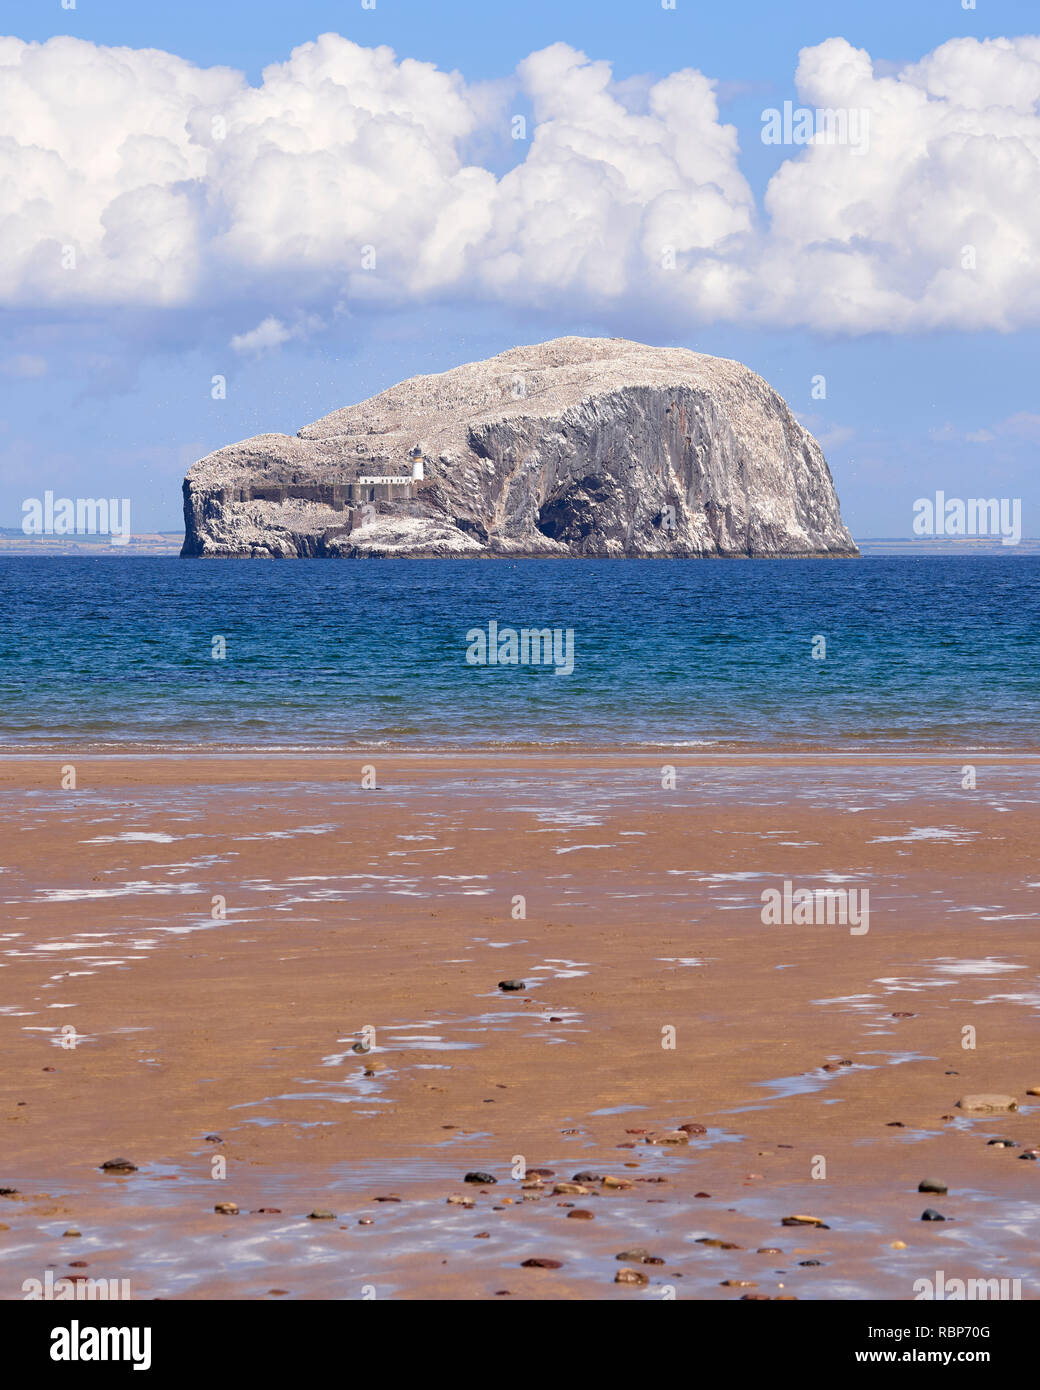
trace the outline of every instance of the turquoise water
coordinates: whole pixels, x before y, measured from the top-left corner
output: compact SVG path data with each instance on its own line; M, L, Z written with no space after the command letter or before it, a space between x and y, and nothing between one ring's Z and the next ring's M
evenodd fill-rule
M535 745L605 746L1015 749L1035 745L1040 709L1040 557L924 557L833 561L389 561L194 562L163 558L2 558L0 564L0 742L5 748L134 746L335 747L377 744L406 748ZM492 623L572 633L574 672L560 675L550 666L467 664L467 632ZM811 657L817 636L826 638L826 659ZM226 658L213 660L214 637L226 641Z

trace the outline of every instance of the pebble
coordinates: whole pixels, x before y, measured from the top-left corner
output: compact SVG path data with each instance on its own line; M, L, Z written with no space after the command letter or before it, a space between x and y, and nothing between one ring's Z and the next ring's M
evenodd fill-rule
M925 1193L946 1194L948 1190L947 1185L941 1181L930 1178L925 1178L919 1183L918 1192Z
M231 1215L236 1215L240 1212L237 1204L230 1202L220 1202L215 1205L214 1212L218 1214Z
M782 1219L782 1225L787 1226L792 1226L807 1225L823 1229L830 1229L821 1219L813 1216L805 1215L793 1215Z
M927 1208L921 1216L921 1220L930 1222L943 1221L947 1219L933 1208Z
M822 1262L816 1259L807 1259L799 1262L800 1266L805 1267L821 1267Z
M258 1209L256 1214L282 1214L282 1209L263 1207Z
M555 1171L544 1167L533 1167L526 1170L527 1176L544 1179L545 1178L550 1178L555 1176ZM575 1181L581 1180L576 1178Z
M505 980L499 982L498 987L500 990L508 992L513 991L521 991L526 989L526 982L519 980Z
M574 1182L559 1182L554 1185L553 1192L556 1195L589 1195L589 1189L581 1184Z
M584 1170L573 1175L572 1181L576 1183L599 1183L603 1181L603 1175Z
M447 1204L459 1205L469 1208L475 1205L473 1197L457 1195L449 1195L446 1200Z
M594 1220L594 1213L585 1209L576 1208L567 1212L567 1217L570 1218L584 1220Z
M757 1288L758 1284L754 1281L738 1280L730 1279L728 1280L720 1281L720 1286L725 1287L753 1288Z
M958 1100L957 1107L965 1111L982 1112L1012 1110L1018 1110L1017 1101L1011 1096L993 1093L967 1095Z
M214 1134L207 1134L204 1138L204 1142L219 1144L224 1142L221 1136Z
M645 1143L656 1145L675 1144L687 1144L689 1140L689 1134L682 1130L677 1130L649 1135Z
M702 1124L694 1122L688 1122L678 1126L679 1129L684 1131L690 1135L703 1135L707 1133L707 1128Z
M1040 1097L1040 1086L1027 1087L1026 1094L1032 1096Z
M352 1046L351 1051L356 1054L367 1054L371 1049L370 1045L364 1042L360 1041L354 1043Z
M492 1185L497 1183L497 1179L494 1176L482 1171L477 1170L464 1174L464 1182L485 1185Z
M623 1268L616 1272L614 1283L637 1285L647 1285L649 1282L649 1277L641 1271L629 1268Z
M757 1254L770 1255L779 1255L784 1252L780 1248L770 1247L763 1247L756 1251Z
M490 1232L484 1232L476 1233L473 1238L482 1239L490 1238Z
M896 1011L891 1014L891 1017L896 1018L911 1018L916 1016L914 1013L905 1011Z
M81 1237L81 1232L74 1228L69 1228L63 1232L63 1238L77 1238Z
M374 1224L374 1218L367 1216L362 1216L357 1223L360 1225L369 1225Z
M7 1186L0 1186L0 1196L5 1196L19 1195L19 1190L13 1187Z
M898 1240L891 1243L890 1248L894 1250L904 1250L908 1248L907 1243Z
M696 1243L704 1244L709 1247L730 1250L743 1249L740 1245L720 1240L721 1239L704 1237L705 1238L698 1238Z
M308 1214L308 1219L315 1220L332 1220L336 1219L335 1213L329 1210L320 1208L314 1210Z
M711 1194L704 1191L700 1191L694 1194L695 1198L700 1199L711 1199Z
M100 1165L101 1171L116 1172L131 1172L138 1171L137 1166L129 1160L124 1158L118 1158L107 1160Z
M1029 1160L1036 1161L1040 1155L1040 1151L1034 1150L1024 1150L1019 1156L1019 1160Z
M632 1263L647 1263L651 1262L653 1258L645 1248L639 1247L635 1247L618 1253L615 1257L617 1260Z
M527 1259L522 1262L522 1267L527 1268L550 1269L557 1269L562 1267L562 1261L546 1258L537 1257Z
M630 1179L616 1177L611 1175L605 1175L602 1181L603 1187L614 1190L620 1190L631 1189L634 1185Z
M1017 1142L1006 1138L999 1138L995 1139L991 1139L986 1146L994 1146L1004 1148L1012 1148L1017 1147Z

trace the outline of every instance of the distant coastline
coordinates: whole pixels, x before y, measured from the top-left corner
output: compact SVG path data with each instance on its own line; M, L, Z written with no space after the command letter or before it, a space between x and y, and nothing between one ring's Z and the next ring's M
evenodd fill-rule
M169 532L144 532L131 536L125 544L113 545L108 534L70 536L60 535L25 535L20 527L1 527L0 532L0 556L8 555L99 558L103 556L118 558L148 556L178 556L183 539L183 531Z

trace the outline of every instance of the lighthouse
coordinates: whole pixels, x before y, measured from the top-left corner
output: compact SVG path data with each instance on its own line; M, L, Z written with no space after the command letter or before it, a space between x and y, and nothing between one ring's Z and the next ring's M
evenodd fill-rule
M421 481L424 477L424 468L423 455L420 446L416 445L410 452L411 468L411 476L414 481Z

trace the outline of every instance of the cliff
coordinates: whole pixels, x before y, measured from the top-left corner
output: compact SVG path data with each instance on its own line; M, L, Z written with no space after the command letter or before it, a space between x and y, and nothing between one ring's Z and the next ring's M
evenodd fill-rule
M340 409L291 436L270 433L222 448L193 465L184 481L185 556L851 556L859 553L842 519L833 481L819 445L765 380L737 362L673 348L653 348L624 340L569 337L511 351L437 375L415 377L359 404Z

